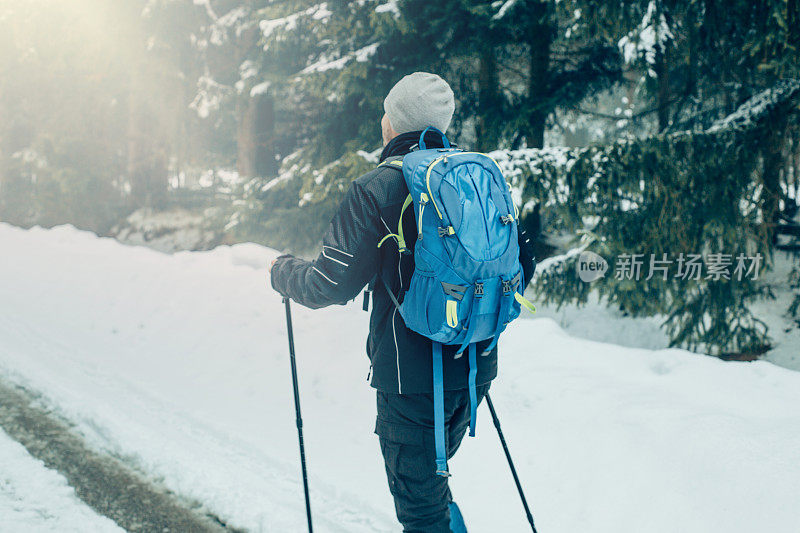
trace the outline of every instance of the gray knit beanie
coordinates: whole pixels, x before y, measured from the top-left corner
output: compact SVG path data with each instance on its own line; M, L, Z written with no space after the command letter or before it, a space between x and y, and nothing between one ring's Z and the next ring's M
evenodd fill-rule
M416 72L402 78L390 91L384 101L384 109L394 130L399 134L414 131L423 130L429 126L433 126L444 133L449 126L455 109L454 94L447 82L437 75L425 72Z

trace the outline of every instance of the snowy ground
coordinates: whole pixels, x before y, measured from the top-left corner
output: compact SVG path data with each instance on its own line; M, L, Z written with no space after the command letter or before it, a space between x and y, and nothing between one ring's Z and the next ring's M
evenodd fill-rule
M304 516L283 312L279 297L267 288L264 267L276 252L250 244L169 256L67 228L21 230L0 223L0 376L44 393L61 414L74 421L93 446L127 458L177 492L200 501L229 524L257 531L303 531ZM570 336L550 317L516 321L501 341L501 372L492 394L541 532L800 532L800 374L765 362L731 363L682 351L622 347ZM373 434L374 396L365 379L368 365L363 353L368 315L355 305L311 312L295 305L295 330L314 512L319 532L398 532L376 438ZM477 439L468 439L451 465L453 490L473 533L523 532L527 527L486 409L480 408Z
M0 429L0 532L51 533L78 533L88 531L99 533L123 532L113 521L98 515L77 498L74 491L60 474L46 468L43 463L31 457L23 447Z
M586 339L630 347L657 350L669 347L669 338L665 329L661 327L664 317L636 318L624 315L621 311L598 301L593 295L587 304L581 306L566 305L559 308L549 305L537 305L537 318L551 318L570 335ZM751 311L768 325L773 347L761 359L792 370L800 371L800 326L786 313L794 294L785 285L790 265L786 258L782 258L775 271L768 274L774 282L775 300L759 300L751 305Z
M662 325L666 318L662 316L636 318L624 315L619 309L601 302L594 293L586 305L564 305L560 307L553 305L538 305L537 318L550 317L569 334L586 339L630 347L657 350L669 347L669 337ZM763 281L769 285L775 298L757 300L749 307L755 316L767 325L773 346L761 359L789 369L800 371L800 324L787 312L795 293L787 283L793 264L797 264L798 259L787 252L775 251L773 268L762 272Z

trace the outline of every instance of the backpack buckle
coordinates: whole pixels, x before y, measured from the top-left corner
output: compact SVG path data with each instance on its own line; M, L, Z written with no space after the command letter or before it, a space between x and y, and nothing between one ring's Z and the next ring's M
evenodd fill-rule
M455 230L452 226L448 226L446 227L438 227L438 233L439 237L443 237L453 235L455 234Z
M512 289L511 285L511 281L506 280L502 280L502 288L504 295L506 295L510 294Z
M484 294L484 290L483 283L477 283L475 284L474 295L477 299L478 298L482 297Z
M514 219L512 215L503 215L499 218L504 225L512 223Z

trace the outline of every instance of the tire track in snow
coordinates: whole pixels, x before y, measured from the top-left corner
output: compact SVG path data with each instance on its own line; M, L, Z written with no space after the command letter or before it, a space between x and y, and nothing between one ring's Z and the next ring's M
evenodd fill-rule
M239 531L227 526L216 517L204 511L199 503L185 500L159 484L150 480L118 459L91 450L71 426L41 406L36 395L24 389L0 382L0 425L7 434L22 444L32 456L44 462L46 466L61 473L75 490L78 497L97 512L113 520L122 528L131 532L186 532L209 533Z

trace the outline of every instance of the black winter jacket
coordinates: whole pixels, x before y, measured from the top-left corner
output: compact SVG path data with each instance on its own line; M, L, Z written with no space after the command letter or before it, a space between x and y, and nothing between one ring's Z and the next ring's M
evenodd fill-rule
M380 279L384 279L401 302L414 269L413 254L400 255L396 240L388 239L379 249L377 244L385 236L396 231L402 205L409 193L401 171L385 164L369 172L353 182L323 239L322 251L315 261L310 262L288 255L281 256L273 267L271 277L273 289L309 308L319 308L334 304L343 304L355 298L368 283L374 289L367 350L371 363L372 387L385 392L406 393L432 392L431 341L407 328ZM456 346L444 346L444 390L467 389L468 357L454 358ZM381 160L401 157L416 147L420 132L412 132L395 137L382 151ZM478 357L477 385L489 383L497 375L497 347L490 354ZM533 276L534 261L528 239L520 232L520 258L523 268L524 288ZM416 224L412 210L407 210L403 222L408 247L412 250L416 239ZM441 139L431 131L425 138L427 147L442 147ZM490 341L478 342L477 353L481 354Z

